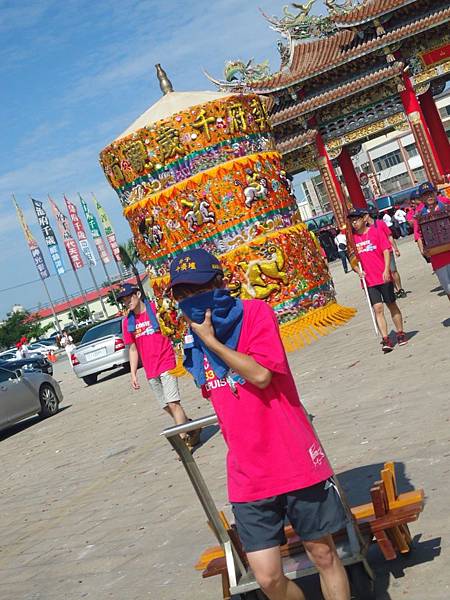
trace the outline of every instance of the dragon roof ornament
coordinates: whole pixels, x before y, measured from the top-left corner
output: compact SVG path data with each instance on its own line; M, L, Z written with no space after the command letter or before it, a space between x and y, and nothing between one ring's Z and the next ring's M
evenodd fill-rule
M304 4L292 3L292 7L298 10L298 13L291 12L288 5L283 6L283 17L279 18L274 16L270 17L261 10L265 19L269 22L270 28L279 33L282 37L294 40L308 40L322 37L326 37L336 32L337 28L330 16L323 16L309 15L315 0L309 0ZM325 0L330 4L334 6L335 0ZM346 3L353 0L345 0ZM335 7L337 11L340 7Z
M253 58L246 62L239 59L227 61L224 68L224 79L216 79L211 76L205 71L203 72L209 80L217 86L221 91L244 92L247 90L247 84L251 82L260 81L270 77L271 73L268 59L261 63L255 63Z

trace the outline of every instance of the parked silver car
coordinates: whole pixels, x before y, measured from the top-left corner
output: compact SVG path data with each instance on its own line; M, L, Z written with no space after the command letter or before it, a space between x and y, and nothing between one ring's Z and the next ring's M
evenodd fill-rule
M59 405L63 398L61 390L57 381L47 374L36 371L30 371L24 372L20 370L12 371L0 366L0 429L4 429L25 418L37 414L44 419L58 413Z
M119 367L124 367L129 371L129 351L123 340L122 331L122 318L116 318L104 322L97 325L88 330L84 335L81 342L71 354L71 359L73 368L76 375L80 378L88 385L96 383L98 375L102 372Z

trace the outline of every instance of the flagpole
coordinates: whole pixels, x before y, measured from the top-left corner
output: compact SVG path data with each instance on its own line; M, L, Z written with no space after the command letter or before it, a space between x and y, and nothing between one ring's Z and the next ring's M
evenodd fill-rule
M102 265L108 282L115 302L117 306L119 304L118 303L116 295L113 286L113 284L107 271L106 266L101 257L100 251L97 246L97 249L100 259Z
M109 317L108 316L104 303L103 298L101 294L91 266L92 265L88 264L88 268L96 290L99 295L99 298L102 308L105 319Z
M67 302L69 306L70 313L71 313L74 324L78 327L78 321L75 315L74 310L70 302L68 294L63 282L61 275L57 272L56 273L58 278Z
M91 321L94 321L93 316L90 309L85 292L82 287L81 282L77 273L77 271L73 265L72 264L72 269L78 284L80 290L81 296L82 296L84 300L84 304L88 312L89 317ZM69 259L70 261L70 256Z
M53 315L55 324L60 334L62 334L62 331L61 326L58 319L54 305L52 300L47 286L44 279L41 279L42 282L49 300Z

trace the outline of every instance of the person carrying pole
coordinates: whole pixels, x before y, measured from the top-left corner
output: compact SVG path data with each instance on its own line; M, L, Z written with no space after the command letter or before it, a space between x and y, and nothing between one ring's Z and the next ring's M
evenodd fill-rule
M384 303L390 312L396 331L397 343L400 347L408 343L403 328L403 319L402 314L397 304L390 268L391 244L386 236L379 228L371 227L368 221L368 210L359 208L349 212L348 216L353 232L353 238L359 259L360 265L352 265L353 269L366 284L369 299L374 311L377 325L382 337L381 345L384 353L390 352L395 348L388 334L388 328L384 312Z
M345 570L338 556L332 534L346 527L347 517L332 477L333 472L300 400L281 339L276 315L268 304L258 299L244 300L233 298L225 286L223 269L216 257L202 249L194 249L180 254L170 265L170 288L191 330L185 341L185 365L206 398L212 402L228 449L227 464L228 492L239 536L258 584L270 600L306 600L302 590L284 575L279 546L285 543L284 524L286 515L302 541L306 552L319 571L322 590L325 600L350 600L349 584Z

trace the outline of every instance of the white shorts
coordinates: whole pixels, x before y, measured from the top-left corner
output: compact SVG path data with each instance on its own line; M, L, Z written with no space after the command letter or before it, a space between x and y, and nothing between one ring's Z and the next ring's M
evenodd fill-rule
M448 295L450 295L450 263L436 270L434 270L444 291Z
M148 380L151 388L161 407L164 408L170 403L175 402L180 402L180 398L178 386L178 379L167 371L158 376Z

